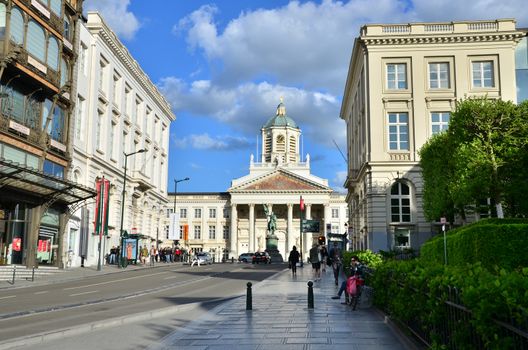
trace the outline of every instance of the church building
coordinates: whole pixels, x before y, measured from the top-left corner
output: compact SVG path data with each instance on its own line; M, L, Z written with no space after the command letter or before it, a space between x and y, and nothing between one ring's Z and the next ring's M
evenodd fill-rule
M209 252L216 260L238 258L239 254L266 250L266 239L269 238L268 225L269 216L265 213L266 208L276 216L274 235L277 239L277 251L283 259L287 259L289 252L295 244L301 250L305 258L313 243L323 236L325 241L338 241L344 246L347 242L347 231L348 213L344 194L337 193L328 186L328 180L311 174L309 154L303 160L300 148L301 130L294 120L286 114L286 108L281 100L275 113L260 130L262 142L260 160L250 155L249 174L233 180L226 192L210 193L177 193L176 202L173 194L169 193L169 203L174 201L176 211L179 215L180 243L186 249ZM304 204L304 209L301 213L301 196ZM301 231L301 215L305 226ZM168 217L166 235L168 239ZM168 209L168 215L175 209ZM311 224L309 229L305 223Z

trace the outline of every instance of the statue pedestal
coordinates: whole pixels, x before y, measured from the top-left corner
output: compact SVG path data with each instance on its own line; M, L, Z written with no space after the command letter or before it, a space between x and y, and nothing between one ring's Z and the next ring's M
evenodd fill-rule
M284 259L280 253L278 249L278 237L273 234L268 234L266 237L266 252L270 255L272 263L283 262L284 262Z

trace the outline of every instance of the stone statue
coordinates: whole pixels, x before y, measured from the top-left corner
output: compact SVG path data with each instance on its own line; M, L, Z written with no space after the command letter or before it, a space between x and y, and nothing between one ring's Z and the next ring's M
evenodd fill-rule
M275 214L272 212L268 206L269 205L264 204L264 211L266 215L268 220L267 225L268 234L271 236L274 236L274 233L276 229L276 223L277 219Z

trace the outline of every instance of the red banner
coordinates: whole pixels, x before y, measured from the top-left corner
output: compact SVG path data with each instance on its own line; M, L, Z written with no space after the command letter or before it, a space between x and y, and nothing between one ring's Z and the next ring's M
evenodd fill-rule
M14 251L21 251L21 246L22 242L20 237L16 237L18 238L13 238L12 245L13 252Z
M304 211L304 201L301 195L300 200L300 210L303 211Z
M108 218L109 200L109 196L110 182L103 177L96 182L96 189L97 191L96 202L94 228L95 233L101 236L108 234Z

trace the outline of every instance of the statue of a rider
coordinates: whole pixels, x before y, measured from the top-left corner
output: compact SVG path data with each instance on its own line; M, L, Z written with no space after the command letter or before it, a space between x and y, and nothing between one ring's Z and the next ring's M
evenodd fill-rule
M264 204L263 207L264 207L264 211L266 215L268 220L267 225L268 234L271 236L274 236L274 233L276 229L276 220L277 220L276 216L268 206L269 205Z

